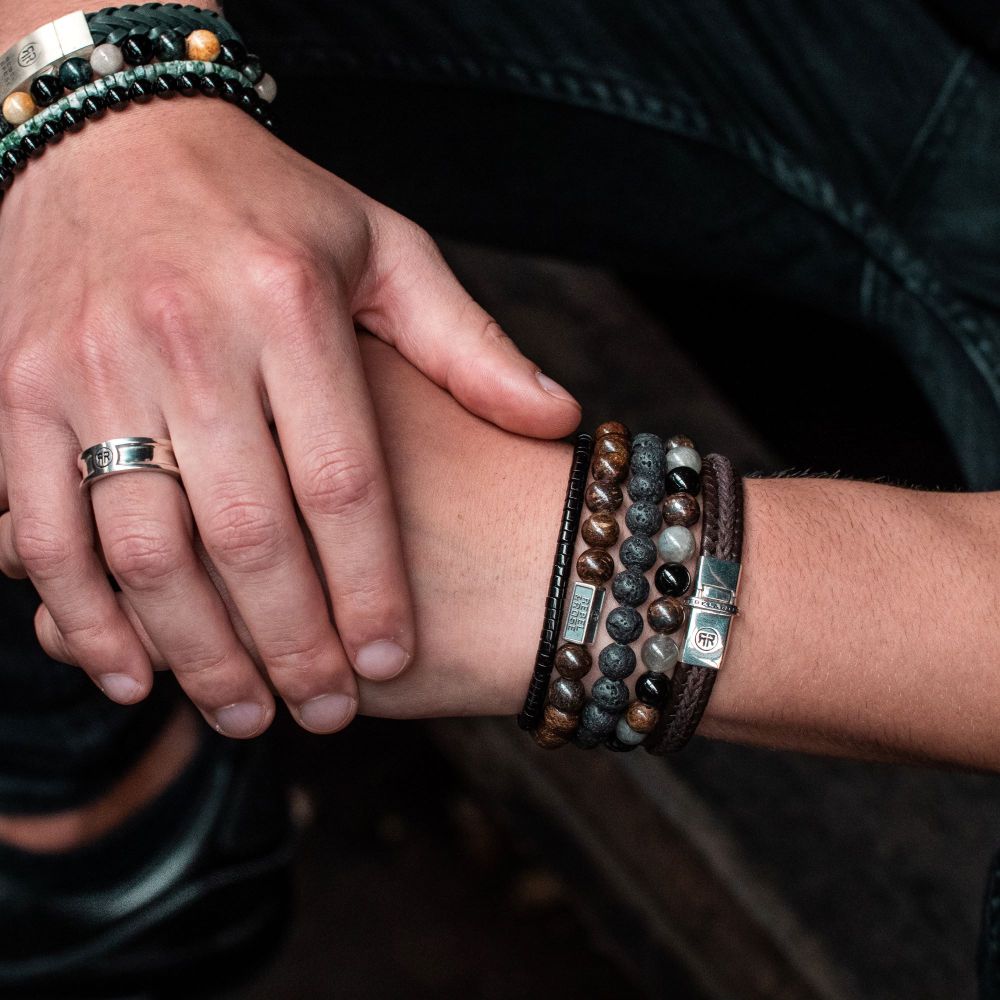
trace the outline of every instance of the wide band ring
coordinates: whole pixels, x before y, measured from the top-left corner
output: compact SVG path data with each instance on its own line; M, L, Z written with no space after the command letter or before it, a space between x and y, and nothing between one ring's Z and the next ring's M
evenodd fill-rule
M145 437L123 437L100 442L89 447L80 453L77 463L83 477L79 488L83 489L100 477L135 471L150 471L163 472L182 480L170 440Z

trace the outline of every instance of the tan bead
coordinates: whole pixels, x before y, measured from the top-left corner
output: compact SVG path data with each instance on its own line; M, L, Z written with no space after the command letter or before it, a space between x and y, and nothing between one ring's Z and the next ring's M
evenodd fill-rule
M625 717L628 725L635 731L641 733L647 733L652 731L659 720L660 715L659 710L635 699L628 707Z
M595 433L595 437L599 439L608 435L621 435L627 439L630 437L630 433L626 425L617 421L608 421L599 425Z
M596 481L606 483L615 483L620 482L624 479L628 469L629 457L626 449L620 449L608 454L603 454L595 457L592 463L591 469L593 477Z
M4 118L13 125L20 125L32 118L38 110L34 100L29 93L22 91L14 91L5 98L2 108Z
M548 703L544 710L542 726L550 729L565 737L571 736L576 729L579 721L579 714L567 712Z
M603 549L589 548L580 555L576 563L577 575L585 582L597 585L608 582L614 574L614 561L611 555Z
M214 32L204 29L198 29L186 35L186 50L188 59L193 60L213 61L218 57L221 47L219 39Z
M614 515L607 513L596 513L588 517L583 523L581 530L582 537L588 545L608 548L617 542L619 535L619 525Z
M567 737L543 724L534 730L532 734L535 741L538 746L545 749L550 749L557 748L564 745L567 741Z

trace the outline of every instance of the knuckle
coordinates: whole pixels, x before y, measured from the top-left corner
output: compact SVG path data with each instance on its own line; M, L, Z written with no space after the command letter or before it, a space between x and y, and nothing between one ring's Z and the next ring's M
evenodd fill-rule
M234 570L250 572L275 569L281 563L281 554L286 545L287 535L273 506L253 496L230 494L216 501L212 512L201 527L201 536L213 557L224 566Z
M364 514L376 499L378 482L375 466L370 456L360 449L348 446L315 447L303 460L299 473L296 493L302 510L323 516L346 515L355 517Z
M109 568L122 585L136 591L158 588L184 566L187 560L178 542L146 523L141 526L125 526L114 532L104 544L106 558Z
M65 572L74 559L74 549L71 543L54 527L34 517L23 516L14 520L12 543L15 554L30 575L38 579L46 580Z
M194 281L181 273L169 275L145 282L135 301L136 319L141 331L170 369L186 375L198 375L211 368L213 361L211 338L206 336L206 321L202 304L203 294Z
M244 274L251 287L266 298L284 316L312 315L322 296L325 282L318 259L315 253L303 245L270 245L249 254L244 267Z
M218 675L228 676L233 665L233 658L228 651L214 651L205 653L190 653L178 654L171 658L170 668L180 675L187 677L193 677L206 678Z
M5 356L0 364L0 399L7 408L20 411L34 411L47 396L53 369L50 357L43 357L40 352L21 350Z
M324 665L332 662L328 649L322 641L316 640L305 641L295 635L283 641L273 642L261 653L268 670L282 676L282 683L285 685L298 679L315 679L321 667L326 674Z
M66 651L76 655L82 661L92 658L94 663L103 666L110 660L117 651L112 632L105 621L86 620L78 621L59 622L58 626L66 646ZM80 664L86 666L85 661Z

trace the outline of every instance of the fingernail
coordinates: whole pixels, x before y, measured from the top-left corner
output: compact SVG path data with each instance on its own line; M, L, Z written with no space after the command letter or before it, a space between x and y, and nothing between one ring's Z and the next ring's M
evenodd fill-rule
M235 703L218 710L215 715L216 722L214 727L223 735L235 738L249 738L258 734L263 726L265 715L264 707L256 703Z
M361 647L355 658L355 666L358 673L369 679L379 681L392 679L404 670L410 657L408 652L392 640L378 640Z
M299 719L306 728L317 733L329 733L341 729L354 715L356 708L356 699L345 695L331 694L317 697L303 704L299 710Z
M561 385L540 371L536 371L536 378L541 387L549 394L561 400L567 400L576 404L576 399Z
M131 704L138 699L143 688L141 684L133 678L127 675L119 673L109 673L98 677L98 683L102 691L112 700L120 704Z

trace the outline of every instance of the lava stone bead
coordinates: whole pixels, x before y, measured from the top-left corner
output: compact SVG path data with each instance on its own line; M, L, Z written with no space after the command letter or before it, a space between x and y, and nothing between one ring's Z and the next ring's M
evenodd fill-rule
M630 468L633 474L644 474L657 479L662 478L666 471L665 457L663 451L652 447L633 448L630 464Z
M123 61L128 65L137 66L146 64L152 61L155 53L154 43L147 34L140 33L131 35L123 40L120 47Z
M614 483L591 482L585 492L585 501L588 509L592 512L613 512L620 508L623 502L623 494L620 486Z
M176 78L173 74L165 73L157 77L154 82L154 92L159 98L169 99L173 98L177 92L177 82Z
M645 733L634 730L629 724L626 716L622 715L618 720L616 727L615 738L621 743L631 747L635 747L643 741L645 737Z
M605 627L609 636L616 642L626 645L636 640L643 631L643 620L641 615L636 609L625 606L620 606L612 610L606 618Z
M651 627L658 633L665 634L676 632L684 624L685 606L677 597L663 596L652 602L647 609L647 619Z
M22 138L19 143L19 147L26 156L32 159L36 159L44 153L45 147L45 139L39 135L29 133Z
M581 713L580 720L581 729L588 730L601 736L605 736L614 730L617 719L617 714L598 705L594 700L587 702Z
M544 709L542 725L555 731L568 738L576 728L579 720L579 714L572 712L567 712L549 703Z
M31 83L30 92L36 104L40 107L45 107L62 97L65 88L57 76L50 74L42 74Z
M581 533L584 540L588 545L608 548L617 542L619 535L619 524L612 513L594 513L584 521L581 527Z
M679 526L671 526L663 530L657 540L657 549L662 560L666 563L685 563L693 557L696 549L696 544L693 533L687 528Z
M598 438L595 444L593 454L598 455L615 453L629 450L629 443L627 438L621 435L611 434Z
M153 83L145 79L136 79L129 85L128 90L130 99L137 104L144 104L149 102L153 99L154 93Z
M73 91L92 81L94 73L93 68L88 60L80 57L70 57L60 65L58 73L60 83L65 90Z
M657 634L646 639L643 643L641 649L641 656L643 663L650 673L664 673L671 677L679 656L679 649L677 644L670 636L663 634Z
M186 96L192 96L198 92L200 75L190 72L185 72L177 76L177 92Z
M264 74L262 63L258 56L250 54L246 57L241 68L241 72L250 79L252 84L256 84L260 81Z
M640 734L647 734L655 728L659 720L660 714L657 709L640 701L636 700L629 705L624 717L631 729Z
M28 157L18 148L9 148L4 153L0 162L4 168L14 174L21 172L26 168L28 161Z
M187 59L186 43L185 36L178 31L169 29L158 33L154 43L157 57L163 62Z
M217 73L210 72L203 75L198 78L198 85L201 92L207 96L213 97L218 96L221 83L223 78Z
M676 447L666 453L666 469L672 469L678 467L689 467L694 471L700 473L702 465L701 457L693 448L685 447Z
M647 432L643 432L636 435L633 439L632 443L633 449L642 449L651 448L664 451L664 444L662 439L656 434Z
M664 501L662 507L663 520L666 525L690 527L697 523L700 516L700 506L696 498L690 494L681 492L670 495Z
M107 89L104 96L108 108L113 111L121 111L128 107L129 103L129 97L127 88L120 85L113 85Z
M649 583L644 575L634 570L627 569L615 575L612 584L612 593L616 601L620 604L632 607L637 607L645 603L649 595Z
M578 680L573 680L563 677L558 677L551 686L549 693L549 704L567 712L577 713L581 710L586 698L586 692L583 683Z
M662 517L659 506L651 500L641 500L633 503L626 512L626 525L633 534L653 535L660 529L662 522Z
M99 120L105 116L107 107L106 103L102 95L87 96L81 103L81 110L85 117L91 120Z
M574 734L571 740L574 745L581 749L594 749L602 743L602 735L584 727L580 726Z
M657 546L650 538L644 535L632 535L621 544L619 551L619 558L624 566L642 572L649 570L655 564L657 553Z
M694 442L688 436L681 434L673 435L664 442L664 446L667 451L680 447L695 448Z
M630 437L629 429L623 423L616 421L608 421L599 425L594 435L597 439L610 435L617 435L625 437L626 439Z
M219 52L215 61L220 64L228 66L233 68L237 68L245 62L248 54L245 45L237 39L220 40Z
M633 502L643 500L658 502L664 498L664 478L640 473L636 473L629 478L626 488L629 495Z
M585 676L591 670L592 660L590 652L583 646L573 643L566 643L557 650L554 660L554 665L561 677L571 680L577 680Z
M666 476L666 493L671 494L684 492L693 495L697 495L700 489L700 474L694 470L684 466L679 466L669 471Z
M49 144L52 144L60 141L64 134L64 129L59 119L53 119L42 124L39 130Z
M612 643L605 647L599 655L598 665L602 674L614 680L621 680L630 675L634 671L636 664L636 656L631 647L617 643Z
M577 573L581 580L593 584L603 584L612 578L615 566L613 557L606 550L597 548L588 548L578 558L576 564Z
M672 687L671 679L664 673L645 673L640 676L636 682L635 689L636 698L643 703L655 708L661 708L669 699Z
M621 482L625 477L628 467L628 455L627 448L613 452L595 456L592 462L591 470L594 480L601 482Z
M654 584L659 593L672 597L680 597L686 594L691 584L691 575L685 566L675 563L665 563L658 568L654 577Z
M611 712L619 713L627 706L630 697L628 689L623 681L602 676L593 685L591 692L591 698L601 707Z

